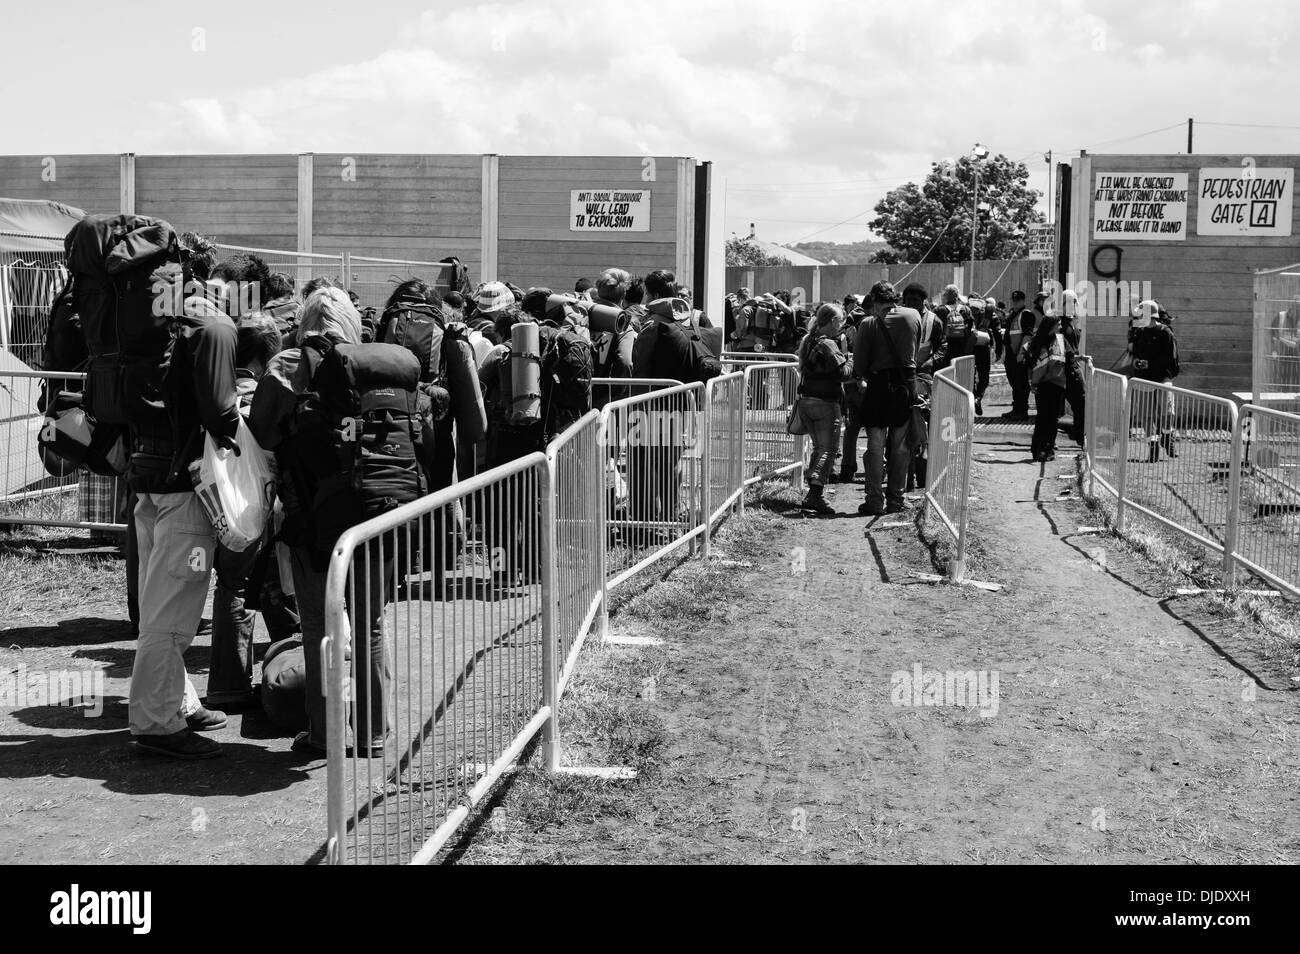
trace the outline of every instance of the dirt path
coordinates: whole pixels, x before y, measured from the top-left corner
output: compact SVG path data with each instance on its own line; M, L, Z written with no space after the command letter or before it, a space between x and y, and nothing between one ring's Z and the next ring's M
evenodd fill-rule
M549 781L527 773L498 801L496 814L462 845L461 860L720 861L1294 862L1300 860L1299 709L1285 679L1256 673L1234 656L1233 635L1165 600L1154 569L1110 543L1075 533L1091 519L1078 500L1057 501L1074 466L1067 443L1053 464L1028 464L1026 429L997 426L980 431L972 526L975 575L1005 584L1003 593L920 582L910 574L933 570L913 526L855 516L862 486L840 487L833 499L839 518L761 517L747 570L730 570L729 610L657 651L607 647L590 652L577 676L663 720L662 765L632 786ZM954 705L895 705L890 693L896 675L916 668L997 673L996 715ZM624 618L619 628L655 628Z

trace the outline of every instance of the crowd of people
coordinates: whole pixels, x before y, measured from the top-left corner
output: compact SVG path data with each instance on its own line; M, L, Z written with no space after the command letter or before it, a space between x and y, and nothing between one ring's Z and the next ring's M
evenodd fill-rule
M166 222L88 217L69 237L70 307L52 312L44 368L51 371L88 367L84 404L101 429L120 424L126 451L124 517L128 527L128 609L138 639L128 706L131 735L139 748L184 760L219 756L221 746L202 734L226 726L226 713L258 706L254 675L254 612L260 611L275 646L301 639L305 700L295 750L323 754L326 724L320 652L325 629L325 580L333 545L347 527L472 475L537 451L593 407L592 378L706 380L722 369L699 348L700 334L713 326L670 270L654 270L640 279L617 267L577 282L572 292L489 281L474 285L458 259L446 259L444 276L410 277L395 285L382 308L360 308L358 298L329 277L315 277L300 288L256 255L240 253L219 260L214 243L195 232L172 235ZM371 598L351 610L358 672L351 724L356 755L375 758L386 745L389 674L383 646L383 610L408 574L394 569L431 572L433 598L443 598L444 574L454 565L457 531L440 510L432 541L419 553L377 552L364 561ZM239 454L241 427L276 461L276 513L261 539L239 551L225 544L193 475L208 437L223 454ZM537 579L536 549L525 545L527 500L502 503L487 531L506 559L493 561L493 583L504 587ZM212 658L206 696L201 699L185 670L183 655L199 630L213 574ZM161 287L158 276L170 268L186 280L181 304L161 317L156 302L132 300L128 288ZM126 253L146 260L150 274L132 286L128 270L96 260ZM251 313L229 308L232 288L262 290ZM623 395L608 385L595 396L598 405ZM133 227L138 241L118 241ZM105 310L105 290L118 304ZM68 355L65 342L82 338Z
M300 639L305 675L295 750L323 754L326 724L320 651L325 631L327 569L336 540L349 526L541 449L590 410L629 393L609 381L593 392L593 379L651 378L703 382L722 372L721 354L788 353L800 369L796 416L810 440L805 511L829 514L824 486L856 479L858 436L865 431L863 515L906 510L905 491L926 484L927 403L935 374L963 355L974 356L976 414L980 415L993 361L1004 361L1013 396L1009 420L1027 420L1030 389L1036 394L1035 461L1052 460L1059 418L1068 403L1076 431L1083 425L1084 386L1075 308L1068 298L1059 316L1017 290L1010 306L947 286L933 305L925 287L877 282L866 295L807 307L785 294L729 294L719 330L667 269L637 277L617 267L578 281L570 293L491 280L475 285L457 258L444 259L447 276L409 277L395 284L382 308L361 308L357 296L325 276L297 285L252 253L219 259L213 242L193 232L176 235L160 219L89 217L69 235L70 307L52 311L44 367L51 372L86 367L85 408L103 427L120 426L126 450L124 516L128 529L128 608L138 639L129 698L130 731L139 748L184 760L219 756L220 746L201 734L226 726L226 712L255 707L253 613L260 611L275 647ZM439 510L429 543L416 552L377 550L362 562L371 596L350 611L358 672L350 724L358 757L377 757L387 743L389 678L383 632L383 611L411 572L430 572L434 599L444 599L445 573L455 565L457 527ZM206 440L237 455L243 427L276 462L276 515L253 545L237 549L223 540L210 504L196 493L194 472ZM536 581L540 571L525 525L529 501L503 502L487 530L506 561L493 565L493 582L501 587ZM656 474L631 493L632 517L650 523L674 508L680 448L630 448L629 470ZM1156 321L1134 324L1132 373L1163 381L1177 373L1176 347L1155 306ZM198 631L213 574L212 658L206 696L201 700L185 669L183 655ZM168 269L186 279L184 299L163 313L141 293ZM231 286L260 288L256 309L231 316ZM143 280L131 279L133 264L106 260L136 255ZM1172 439L1156 428L1157 445L1174 454ZM136 242L119 242L134 227ZM749 396L765 407L769 394Z
M1064 290L1057 307L1045 291L1028 300L1024 291L1013 291L1010 308L990 296L964 296L956 285L946 286L935 304L924 286L913 282L899 294L890 282L878 282L867 295L798 308L791 306L788 292L776 292L751 301L745 288L728 298L737 318L732 347L742 351L788 351L798 359L800 376L798 415L812 445L803 510L821 515L835 512L823 496L826 484L856 480L858 435L867 433L867 448L861 458L866 497L857 510L865 516L904 512L906 491L926 486L929 407L934 375L963 356L974 358L974 414L981 417L993 363L1003 362L1012 405L1000 418L1008 422L1030 422L1029 397L1035 396L1030 458L1037 463L1054 461L1061 419L1068 407L1072 421L1066 434L1083 445L1088 358L1080 350L1083 310L1075 292ZM1178 373L1177 344L1171 329L1173 316L1155 301L1143 301L1134 308L1121 372L1142 379L1169 384ZM1157 462L1161 451L1177 456L1172 429L1173 401L1165 401L1141 424L1149 436L1148 461Z

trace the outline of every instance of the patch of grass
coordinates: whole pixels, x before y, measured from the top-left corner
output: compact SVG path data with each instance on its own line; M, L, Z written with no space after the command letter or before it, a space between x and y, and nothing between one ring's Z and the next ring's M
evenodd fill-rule
M22 544L0 546L0 619L8 625L25 620L48 621L104 604L120 604L125 612L126 586L124 561L114 555L98 552L81 555L48 552L35 541L27 541Z
M804 492L783 479L760 481L745 490L745 508L767 509L778 512L787 511L798 507L804 499Z
M1128 513L1124 530L1118 533L1115 526L1115 507L1111 501L1086 494L1081 469L1079 481L1080 495L1088 509L1096 514L1105 530L1127 551L1142 557L1161 570L1172 585L1190 585L1207 590L1204 596L1210 604L1256 634L1259 650L1266 658L1283 663L1293 670L1300 670L1300 602L1266 598L1243 592L1260 586L1242 569L1235 587L1224 587L1221 574L1221 556L1207 548L1194 545L1181 536L1138 514Z

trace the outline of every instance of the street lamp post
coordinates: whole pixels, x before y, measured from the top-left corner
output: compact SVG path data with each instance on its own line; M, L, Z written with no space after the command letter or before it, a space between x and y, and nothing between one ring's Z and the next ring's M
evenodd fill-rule
M976 238L978 226L978 199L980 162L989 155L988 149L976 142L970 156L974 165L974 186L972 202L972 221L970 259L970 268L966 283L968 295L973 289L974 285L974 265L976 253Z

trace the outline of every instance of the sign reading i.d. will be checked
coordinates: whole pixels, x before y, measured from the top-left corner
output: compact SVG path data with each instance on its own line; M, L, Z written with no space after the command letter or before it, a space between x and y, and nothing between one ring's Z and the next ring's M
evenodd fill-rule
M650 228L650 200L651 194L649 190L607 190L575 190L571 192L569 230L575 232L648 232Z
M1187 231L1188 173L1168 173L1108 172L1097 174L1093 198L1094 222L1094 239L1118 241L1137 240L1185 240Z
M1291 236L1292 230L1294 168L1256 168L1252 160L1244 160L1241 167L1205 168L1199 169L1197 221L1197 234L1202 235L1269 236Z

